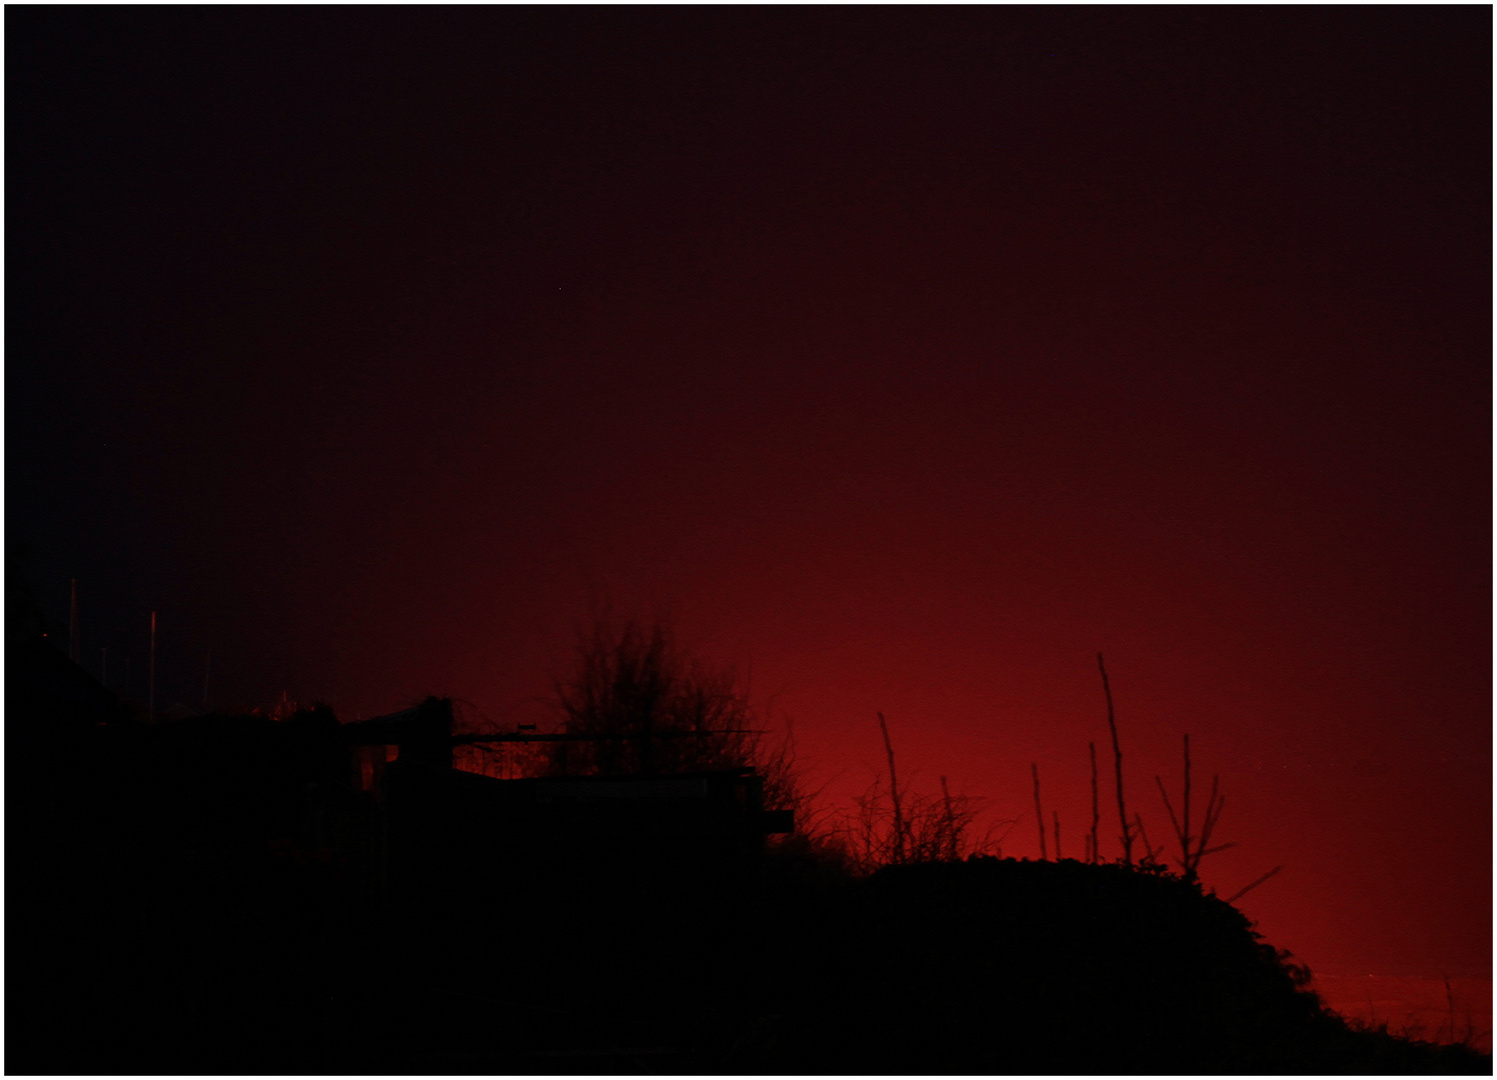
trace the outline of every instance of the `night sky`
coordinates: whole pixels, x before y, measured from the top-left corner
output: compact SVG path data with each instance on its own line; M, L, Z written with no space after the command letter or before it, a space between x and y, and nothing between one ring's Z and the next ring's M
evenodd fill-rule
M83 663L143 701L149 611L159 611L158 705L200 706L208 657L212 705L326 699L346 718L374 716L441 692L500 725L547 720L543 698L592 606L671 622L687 648L738 669L777 726L787 718L826 807L866 788L882 761L881 709L912 787L984 796L992 818L1018 818L1003 853L1035 857L1030 763L1076 857L1090 817L1087 741L1109 748L1096 652L1107 655L1133 802L1159 845L1169 830L1152 776L1179 785L1180 734L1191 733L1198 788L1219 772L1227 804L1204 877L1227 896L1277 864L1284 870L1240 902L1269 940L1326 974L1491 976L1490 8L107 8L7 7L6 543L57 631L67 631L69 578L79 581Z

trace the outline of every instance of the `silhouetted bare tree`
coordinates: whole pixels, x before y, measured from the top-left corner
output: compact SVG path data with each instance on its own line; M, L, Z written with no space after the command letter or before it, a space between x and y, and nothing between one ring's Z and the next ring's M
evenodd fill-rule
M680 652L669 629L658 623L647 626L631 621L618 626L600 618L578 639L575 669L555 684L555 702L563 717L567 734L595 737L551 743L549 772L572 775L606 775L685 772L751 767L763 777L766 808L795 810L798 821L808 801L799 786L790 734L772 741L759 722L732 668L713 668Z
M1211 792L1199 834L1191 833L1191 804L1192 784L1189 734L1184 734L1184 757L1182 814L1178 817L1160 776L1156 775L1155 780L1169 815L1181 852L1178 862L1185 880L1198 881L1200 861L1206 856L1234 847L1236 843L1208 846L1223 807L1224 799L1219 790L1219 777L1213 776Z

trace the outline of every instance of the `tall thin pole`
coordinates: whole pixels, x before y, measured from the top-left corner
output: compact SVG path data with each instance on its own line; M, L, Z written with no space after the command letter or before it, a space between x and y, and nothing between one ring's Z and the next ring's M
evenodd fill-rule
M79 632L79 612L77 583L76 579L70 579L70 613L69 636L69 658L75 663L81 663L81 644Z
M153 610L150 617L150 639L148 685L148 719L154 719L155 671L156 649L156 623L157 613Z
M1115 756L1116 788L1125 864L1131 867L1133 863L1132 856L1132 833L1126 816L1123 786L1122 756L1116 727L1113 701L1110 689L1110 685L1103 661L1103 655L1099 652L1097 657L1107 703L1108 720Z

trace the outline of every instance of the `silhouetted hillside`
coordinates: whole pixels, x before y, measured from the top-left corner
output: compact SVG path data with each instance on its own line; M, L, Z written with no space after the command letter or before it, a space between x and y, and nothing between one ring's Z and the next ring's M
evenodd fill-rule
M800 1072L940 1073L1277 1073L1490 1072L1490 1059L1459 1048L1438 1048L1350 1031L1301 986L1306 974L1261 940L1238 910L1178 878L1113 866L975 858L964 862L888 868L866 880L823 892L810 919L796 914L780 928L780 955L787 993L779 1050L756 1064Z
M894 867L860 878L792 843L767 850L763 838L778 827L750 770L502 781L443 767L450 711L439 699L365 725L341 725L324 709L279 722L256 716L213 716L144 725L51 652L40 662L13 643L8 659L31 667L7 687L7 1072L16 1073L1224 1073L1491 1073L1490 1056L1351 1031L1300 987L1298 970L1257 937L1242 913L1179 878L1116 866L989 859Z

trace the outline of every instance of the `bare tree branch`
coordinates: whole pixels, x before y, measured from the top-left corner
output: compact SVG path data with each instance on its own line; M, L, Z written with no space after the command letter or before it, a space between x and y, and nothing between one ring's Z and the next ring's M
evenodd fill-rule
M1272 869L1237 892L1230 897L1226 899L1226 903L1231 904L1251 890L1262 884L1282 870L1282 866L1277 866Z
M1107 704L1109 726L1114 749L1117 798L1125 865L1132 866L1132 836L1125 809L1123 782L1122 754L1118 737L1112 696L1102 654L1098 652L1098 665L1102 680Z

